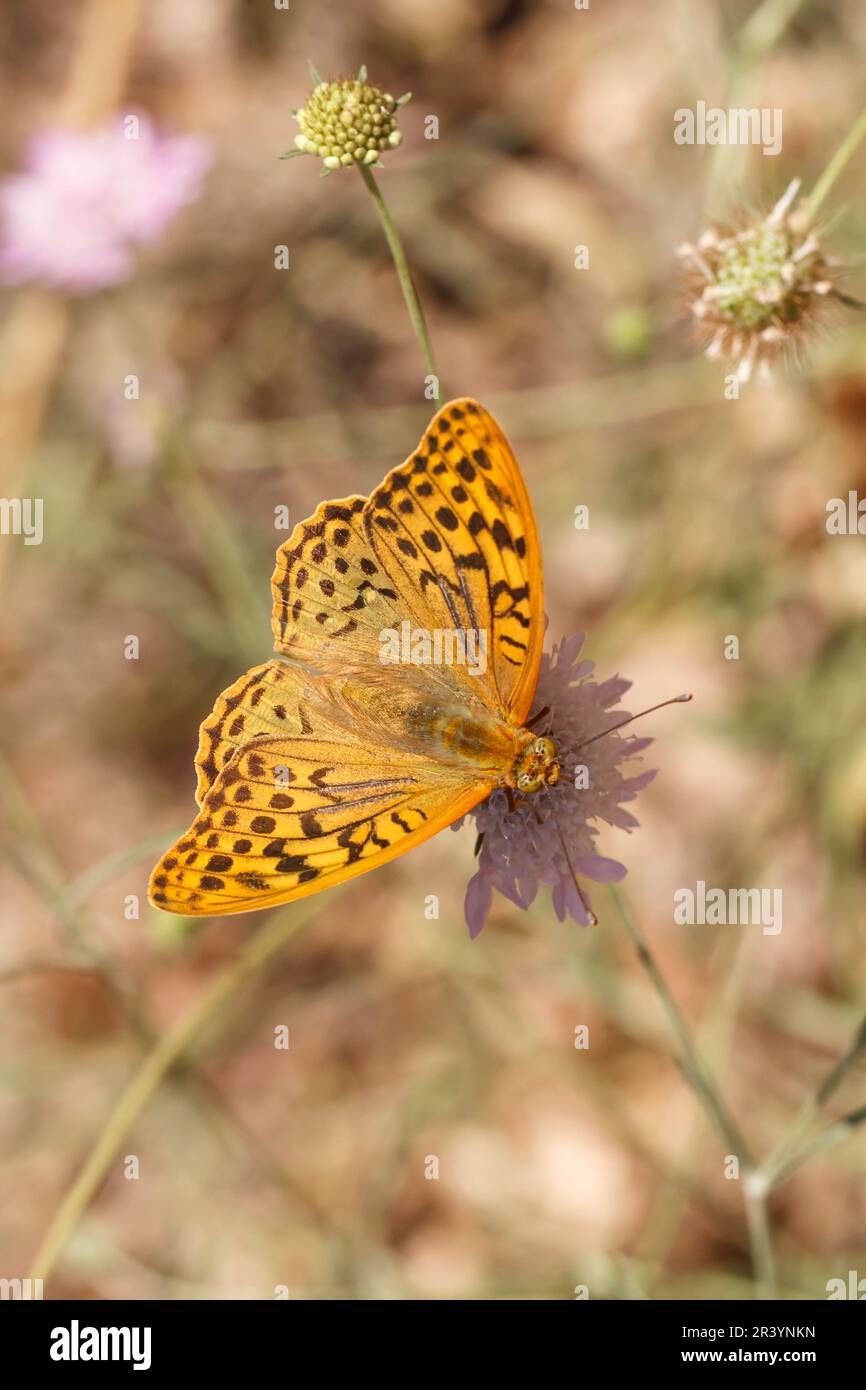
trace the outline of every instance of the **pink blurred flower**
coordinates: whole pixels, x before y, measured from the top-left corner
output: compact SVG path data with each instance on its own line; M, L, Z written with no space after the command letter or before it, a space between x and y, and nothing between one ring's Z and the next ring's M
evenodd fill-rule
M628 711L614 709L631 684L618 676L601 683L590 679L594 663L578 659L586 635L579 634L564 641L543 657L533 711L550 710L548 717L532 727L554 739L563 771L557 784L519 800L512 811L506 791L496 790L470 814L483 838L477 871L466 887L465 916L472 938L483 929L495 889L521 909L530 907L542 882L552 887L553 905L560 922L569 914L583 926L590 918L575 885L564 847L575 874L599 882L615 882L626 876L625 866L596 852L597 820L630 831L639 823L623 806L655 777L655 769L627 778L618 765L642 752L653 740L610 733L598 738L593 737L628 719ZM583 788L575 787L575 770L582 765L588 772L588 784Z
M196 136L169 136L158 133L149 117L140 113L132 119L128 115L94 131L49 130L30 140L24 171L7 178L0 188L0 278L11 284L32 279L79 295L122 282L132 274L135 252L158 237L181 207L195 198L212 157L208 141Z

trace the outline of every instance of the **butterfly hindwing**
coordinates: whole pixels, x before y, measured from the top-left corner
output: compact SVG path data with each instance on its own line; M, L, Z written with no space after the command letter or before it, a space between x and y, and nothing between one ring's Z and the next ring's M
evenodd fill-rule
M304 733L305 717L300 708L306 684L284 661L273 660L250 670L218 696L213 712L201 724L195 764L197 776L196 802L200 807L205 795L221 769L227 765L239 750L255 739Z
M483 799L493 784L440 767L435 759L353 740L344 730L314 720L320 726L307 735L254 739L221 769L205 795L199 815L189 830L157 865L150 883L151 900L158 906L175 913L201 915L234 913L291 901L370 870L429 838Z
M399 621L400 598L371 550L363 525L364 497L351 497L320 505L312 517L299 524L278 552L271 583L273 599L272 626L277 651L315 667L348 669L378 661L381 631Z

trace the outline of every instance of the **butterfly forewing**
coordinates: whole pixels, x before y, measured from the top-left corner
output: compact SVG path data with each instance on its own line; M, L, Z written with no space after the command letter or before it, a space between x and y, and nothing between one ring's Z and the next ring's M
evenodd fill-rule
M531 504L510 447L490 414L473 400L452 401L435 416L414 454L390 473L370 498L363 515L372 550L417 626L429 629L456 628L484 634L488 658L484 675L469 676L475 690L498 715L510 714L520 722L527 716L537 681L543 635L543 600L539 545ZM466 671L457 669L454 678L462 679Z

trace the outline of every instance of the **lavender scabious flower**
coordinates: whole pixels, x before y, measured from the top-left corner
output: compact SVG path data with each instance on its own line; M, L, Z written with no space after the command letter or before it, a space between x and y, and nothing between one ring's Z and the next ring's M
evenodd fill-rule
M579 659L585 633L566 639L543 655L533 712L548 708L551 713L532 727L554 739L562 771L559 782L510 804L507 792L498 788L470 814L483 838L477 871L467 886L464 916L473 939L485 925L494 889L523 910L531 905L542 882L552 887L553 906L560 922L568 915L585 926L591 919L575 883L574 874L599 882L615 882L626 876L624 865L596 853L597 820L629 831L639 823L623 806L655 777L655 769L628 778L619 765L643 751L653 740L603 732L629 719L626 710L614 709L631 684L618 676L601 683L590 679L595 664Z
M159 133L147 115L128 115L96 130L48 130L30 140L24 170L0 184L0 277L7 283L37 281L74 294L84 294L126 280L132 272L136 251L158 237L182 206L196 198L202 178L212 160L207 140L193 136L170 136Z

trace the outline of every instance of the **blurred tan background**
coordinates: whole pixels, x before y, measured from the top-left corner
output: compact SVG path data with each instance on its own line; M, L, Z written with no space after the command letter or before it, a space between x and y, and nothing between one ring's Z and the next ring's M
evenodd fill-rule
M681 309L676 248L718 214L769 207L795 175L809 188L860 111L866 55L866 14L857 0L769 5L755 51L736 38L757 4L689 0L530 3L406 0L272 4L268 0L66 4L38 0L0 15L0 154L11 173L32 130L144 109L166 130L207 136L214 158L201 195L143 255L129 283L74 299L28 285L0 294L0 492L45 498L45 542L30 548L3 536L2 887L0 891L0 1277L22 1277L153 1039L188 1013L264 917L232 918L192 933L146 906L146 876L160 849L192 819L196 728L220 689L270 653L269 591L279 503L299 521L323 498L367 491L412 448L427 419L422 367L372 204L353 169L320 181L317 160L278 161L291 146L312 60L327 78L367 68L382 89L414 94L399 118L405 141L378 177L410 255L448 394L474 394L496 413L513 441L539 516L552 637L585 629L599 674L630 677L632 710L689 689L696 699L646 720L659 777L634 805L641 830L603 833L601 850L629 864L628 899L756 1155L771 1151L853 1038L865 1010L866 540L826 534L826 500L866 486L866 320L845 311L785 373L724 399L724 367L703 360ZM524 915L500 900L482 937L470 944L461 915L474 844L470 830L439 838L343 890L311 899L310 922L276 959L218 1005L194 1045L124 1136L94 1197L67 1223L45 1296L122 1299L272 1297L276 1285L309 1298L573 1298L750 1297L757 1287L740 1183L724 1178L725 1148L671 1059L671 1031L603 887L594 890L598 929L557 924L546 896ZM864 1137L852 1134L804 1163L768 1200L780 1291L787 1297L824 1298L826 1280L866 1269ZM702 99L725 107L733 90L741 104L783 108L784 146L778 159L748 149L720 175L712 149L674 145L673 111ZM673 893L701 879L712 885L783 888L784 928L674 926ZM828 246L851 262L845 290L863 298L863 152L833 190ZM818 1123L828 1124L866 1101L866 1067L853 1064ZM123 399L127 374L140 376L141 400ZM440 894L440 920L425 920L424 897ZM590 269L574 270L575 245L589 246ZM590 507L590 529L573 529L576 505ZM127 635L139 636L140 660L123 659ZM739 636L740 660L723 659L727 635ZM290 270L274 269L277 244L289 246ZM274 1049L277 1026L290 1028L289 1051ZM589 1025L590 1049L574 1049L578 1025Z

